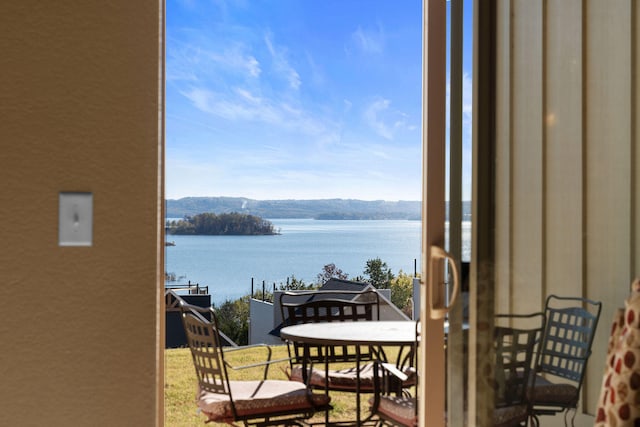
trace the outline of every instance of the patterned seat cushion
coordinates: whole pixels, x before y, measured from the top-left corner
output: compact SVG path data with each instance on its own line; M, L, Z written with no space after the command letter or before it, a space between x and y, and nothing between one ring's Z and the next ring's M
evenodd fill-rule
M517 405L499 408L494 409L494 427L506 427L518 425L524 421L528 418L528 408L526 404L520 404L522 405Z
M397 423L408 426L417 426L416 405L416 398L392 396L380 396L380 401L378 409L378 413L384 418L393 420ZM528 418L528 409L526 404L497 408L494 411L494 420L493 427L511 427L517 425L524 421ZM375 402L373 397L369 399L370 406Z
M578 389L574 385L565 383L554 383L539 375L536 375L533 396L528 395L531 400L532 396L534 404L540 405L549 404L572 405L578 402Z
M407 426L417 426L416 405L416 400L415 398L386 395L384 396L380 396L380 400L377 413L382 417L393 420L397 423ZM373 405L374 401L373 397L369 399L369 404Z
M239 416L262 414L277 414L290 410L320 407L329 404L330 397L319 393L310 393L304 384L298 382L277 380L267 380L257 381L230 381L230 387L236 410ZM224 422L233 421L233 413L228 395L199 390L197 397L197 404L201 411L208 416L209 421Z
M337 390L356 391L357 372L355 367L345 369L328 371L328 385L330 389ZM374 388L374 367L373 363L368 363L360 367L360 390L372 392ZM324 369L313 368L309 383L310 386L318 388L325 388L325 380L327 376ZM405 368L404 372L410 378L403 383L403 387L409 387L415 384L415 368ZM289 379L294 381L302 382L302 366L295 366L290 372Z
M357 371L355 367L338 370L328 370L328 376L329 380L327 385L332 389L356 390ZM360 390L373 390L373 364L369 363L360 367ZM327 375L324 369L317 368L313 368L309 383L312 387L324 388ZM291 371L290 380L302 382L302 366L294 366Z

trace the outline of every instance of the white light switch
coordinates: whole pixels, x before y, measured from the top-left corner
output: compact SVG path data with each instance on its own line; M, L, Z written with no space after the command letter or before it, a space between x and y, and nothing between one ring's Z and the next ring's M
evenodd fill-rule
M59 246L92 246L92 230L93 200L92 193L70 192L64 192L59 194Z

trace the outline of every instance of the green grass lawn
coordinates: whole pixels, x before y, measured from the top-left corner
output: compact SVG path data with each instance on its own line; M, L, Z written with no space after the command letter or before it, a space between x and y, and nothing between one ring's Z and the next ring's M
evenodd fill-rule
M195 398L197 383L189 348L165 349L165 426L170 427L183 427L204 425L205 417L197 412ZM331 392L332 404L331 420L354 420L356 403L354 393L345 393ZM258 349L228 353L225 357L230 364L237 366L264 359L264 351ZM229 375L234 379L259 379L262 372L261 368L251 368L237 371L229 371ZM288 361L269 366L269 379L286 379L283 369L288 365ZM287 358L287 350L285 345L273 346L273 352L272 359ZM370 395L363 395L361 406L362 417L367 417L369 409L367 401ZM325 413L315 415L313 421L322 422ZM223 426L227 424L210 423L206 426Z

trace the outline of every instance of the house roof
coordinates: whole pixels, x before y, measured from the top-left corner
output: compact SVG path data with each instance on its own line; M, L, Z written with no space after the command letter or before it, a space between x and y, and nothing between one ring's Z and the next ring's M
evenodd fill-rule
M323 291L332 290L362 291L373 287L371 284L346 280L343 279L331 278L321 286L319 290Z

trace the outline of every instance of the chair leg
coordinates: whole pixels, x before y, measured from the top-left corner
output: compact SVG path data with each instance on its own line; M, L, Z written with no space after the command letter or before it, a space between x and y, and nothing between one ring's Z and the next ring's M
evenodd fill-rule
M530 425L532 427L540 427L539 419L538 418L535 414L531 414L528 419L528 425Z
M569 414L569 412L572 412L571 421L570 425L573 427L575 427L575 423L574 425L576 415L577 413L577 408L570 408L566 409L564 414L565 416L565 427L568 427L569 425L568 421L567 423L567 418Z

